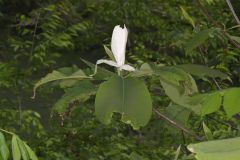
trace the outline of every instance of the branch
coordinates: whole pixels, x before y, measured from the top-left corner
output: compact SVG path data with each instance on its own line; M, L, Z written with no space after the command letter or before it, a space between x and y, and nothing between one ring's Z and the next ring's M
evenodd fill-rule
M35 39L37 29L40 16L40 14L39 12L35 21L35 23L33 35L32 39L31 52L30 51L31 55L33 54Z
M227 3L229 8L230 8L231 11L237 23L240 25L240 21L237 15L236 16L236 12L235 12L233 7L230 1L231 0L226 0Z
M163 119L167 121L174 126L178 128L184 132L192 136L197 140L199 141L203 141L204 139L204 138L197 135L193 132L189 130L183 126L179 124L173 120L164 115L157 110L158 109L153 108L153 110L158 116L158 117Z

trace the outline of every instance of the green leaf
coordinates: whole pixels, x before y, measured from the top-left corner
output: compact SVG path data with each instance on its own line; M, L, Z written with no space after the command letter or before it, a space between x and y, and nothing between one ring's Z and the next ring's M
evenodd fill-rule
M188 109L179 105L174 104L170 104L166 109L166 114L169 118L173 120L179 124L184 125L182 126L186 125L187 120L188 121L191 111L191 110Z
M141 65L140 69L135 71L131 73L130 72L130 76L135 77L150 76L152 75L154 71L153 70L151 66L147 63L145 63Z
M201 114L204 115L212 113L218 110L219 110L220 107L222 102L222 96L221 92L217 91L215 92L199 95L200 97L201 95L202 100L201 100L202 102L201 103L202 107Z
M196 144L192 144L188 145L188 149L192 152L196 154L196 156L195 156L197 160L239 160L240 154L240 137L236 137L238 138L232 138L228 139L211 141L198 143Z
M173 85L180 86L181 84L181 82L186 82L190 80L189 75L190 74L188 74L181 69L173 67L166 66L163 66L159 67L155 67L154 70L154 74L158 76L159 76L160 80L171 84Z
M97 92L95 102L95 111L98 118L102 123L108 124L110 123L113 112L117 112L123 115L122 116L121 120L125 123L132 125L134 129L138 129L138 128L147 124L151 117L152 111L152 103L150 95L147 88L143 82L135 78L127 78L125 79L121 77L116 76L101 84Z
M58 71L62 73L67 76L79 76L77 75L82 76L80 75L85 76L87 75L83 72L84 71L80 69L76 66L72 66L74 67L64 67L57 70ZM71 87L75 85L79 80L77 79L68 79L70 80L66 80L60 81L59 85L60 83L61 88Z
M17 139L17 137L18 136L14 135L12 137L12 150L13 160L20 160L21 158L21 154Z
M29 158L30 158L27 150L22 140L18 137L17 138L16 137L17 141L21 154L23 160L29 160Z
M195 23L193 19L192 18L182 6L180 6L180 8L182 12L183 17L193 26L194 29L195 27Z
M204 122L202 123L204 132L207 139L208 140L213 140L213 135L211 131Z
M63 114L67 108L69 104L74 102L75 101L79 101L83 102L90 98L91 95L95 94L95 87L90 81L84 80L83 81L79 83L80 84L74 86L74 87L67 90L66 91L64 95L56 102L53 108L53 111L55 111L59 113L59 114Z
M69 76L65 74L58 71L53 71L53 72L48 74L34 85L33 93L34 92L33 98L35 97L35 93L37 88L42 85L50 82L61 80L68 80L72 79L79 80L87 78L91 78L87 76L80 70L74 73L75 74L69 75Z
M9 150L7 145L5 139L4 135L0 132L0 159L3 160L8 160L9 156Z
M182 89L181 88L165 82L163 81L161 81L161 84L163 87L167 96L175 103L179 105L187 108L193 111L197 114L200 114L201 105L198 103L192 103L191 98L190 96L186 95L181 92Z
M112 52L109 48L104 45L103 45L106 53L108 54L109 58L111 58L111 60L116 61L114 56Z
M180 156L181 148L181 144L177 149L176 154L174 160L178 160L179 154Z
M188 73L201 78L209 77L214 78L220 78L224 80L224 79L228 79L230 77L227 74L223 73L220 71L213 69L210 68L205 66L194 64L185 64L181 65L177 65L176 67L180 68L187 72L188 72Z
M24 142L23 143L26 149L30 159L33 160L38 160L37 156L36 155L28 145Z
M185 49L187 54L188 54L194 50L196 48L201 45L213 34L216 29L212 28L208 29L206 29L201 31L197 33L190 39L189 39L187 43L185 43Z
M172 67L160 67L155 73L159 74L161 84L164 89L167 96L175 103L179 105L187 108L195 112L196 113L200 113L200 109L201 107L198 102L193 102L191 96L199 92L196 84L193 78L188 74L181 69L176 68Z
M228 88L230 89L223 90L224 94L224 99L223 103L224 109L226 112L228 116L229 117L234 116L232 115L236 114L240 112L240 96L239 98L240 92L240 88Z

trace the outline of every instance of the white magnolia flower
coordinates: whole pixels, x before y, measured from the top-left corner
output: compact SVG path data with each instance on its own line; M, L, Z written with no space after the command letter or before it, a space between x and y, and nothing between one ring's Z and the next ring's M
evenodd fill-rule
M97 68L97 65L103 63L116 67L120 70L135 71L135 70L132 66L125 64L125 55L126 47L128 32L126 27L124 24L124 28L121 28L119 25L115 26L112 35L111 44L111 48L113 55L116 61L110 60L101 59L97 61L96 66ZM96 68L95 71L96 73Z

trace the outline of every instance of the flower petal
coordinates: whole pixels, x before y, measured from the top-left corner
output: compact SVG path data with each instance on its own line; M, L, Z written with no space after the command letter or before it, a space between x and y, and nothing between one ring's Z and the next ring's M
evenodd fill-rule
M97 66L100 64L104 63L110 65L110 66L119 67L117 63L111 60L99 59L101 60L99 60L96 62L94 74L93 74L89 76L94 76L97 72Z
M115 62L111 60L109 60L101 59L96 62L97 65L100 64L104 63L110 65L110 66L119 67L116 62Z
M129 65L126 64L122 66L121 65L120 70L132 71L135 71L135 68Z
M124 28L121 28L118 24L114 29L112 35L111 45L111 49L115 58L116 61L119 66L120 66L124 65L125 61L125 55L126 45L127 41L128 33L126 26L124 24Z

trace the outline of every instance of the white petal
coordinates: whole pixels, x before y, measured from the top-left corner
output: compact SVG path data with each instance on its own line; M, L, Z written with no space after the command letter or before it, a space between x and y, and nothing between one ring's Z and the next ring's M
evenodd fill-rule
M117 63L113 61L109 60L101 59L96 62L97 65L100 64L104 63L110 65L111 66L118 67Z
M116 61L119 66L120 66L124 65L125 61L125 55L126 45L127 41L128 33L126 26L124 24L124 28L121 28L118 24L114 29L112 35L111 45L111 49L115 58Z
M101 59L96 62L94 74L93 74L89 76L94 76L97 72L97 66L100 64L104 63L110 65L110 66L119 67L117 63L113 61L109 60Z
M122 66L121 65L120 70L134 71L135 71L135 68L129 65L126 65L126 64Z

